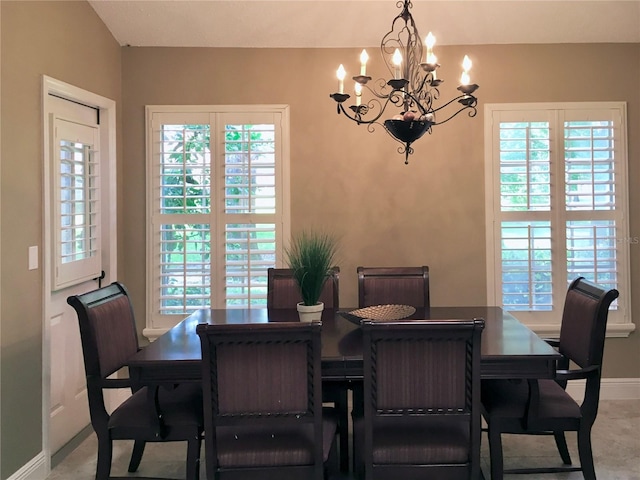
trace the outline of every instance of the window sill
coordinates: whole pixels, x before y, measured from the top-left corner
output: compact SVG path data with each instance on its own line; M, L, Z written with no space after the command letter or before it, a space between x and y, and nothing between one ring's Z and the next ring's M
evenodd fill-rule
M610 323L607 325L606 336L608 338L627 338L631 332L633 332L636 328L634 323ZM526 324L528 328L529 328L541 337L546 338L558 338L560 331L560 325L542 324Z

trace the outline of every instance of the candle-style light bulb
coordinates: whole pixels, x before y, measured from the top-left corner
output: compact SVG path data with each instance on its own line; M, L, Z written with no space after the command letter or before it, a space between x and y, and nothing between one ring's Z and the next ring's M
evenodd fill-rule
M400 79L400 69L402 62L402 55L397 47L392 57L392 61L395 66L395 77L396 79Z
M432 32L429 32L425 39L426 49L426 63L432 64L436 62L431 60L434 58L434 57L432 49L435 44L436 39Z
M336 75L339 80L339 93L342 94L344 93L344 79L346 75L346 71L341 63L336 73Z
M360 83L356 82L355 83L356 105L359 106L361 105L362 85Z
M360 60L361 66L360 75L365 76L366 76L366 64L369 58L369 57L365 49L363 49L360 55Z
M464 58L462 64L464 71L468 72L471 68L472 66L472 62L468 56L466 54Z
M463 66L463 70L460 81L462 86L463 85L469 85L470 83L470 77L468 72L472 66L472 62L466 54L465 56L462 65Z

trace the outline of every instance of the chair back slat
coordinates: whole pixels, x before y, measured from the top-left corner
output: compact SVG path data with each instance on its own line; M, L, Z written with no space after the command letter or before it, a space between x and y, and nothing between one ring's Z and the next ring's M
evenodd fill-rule
M121 368L132 355L136 353L139 347L134 315L129 296L124 286L117 281L108 286L82 295L70 296L67 301L77 312L81 335L85 367L87 376L98 376L104 379Z
M377 408L381 410L401 410L424 409L439 411L463 411L469 409L470 396L466 395L467 388L465 377L468 368L466 352L467 338L457 339L446 339L439 341L430 341L426 339L417 339L413 341L388 341L380 342L377 347L376 394Z
M577 277L571 284L568 289L564 305L559 344L559 352L583 368L594 365L600 365L602 361L609 307L619 294L617 290L613 289L608 290L581 277Z
M98 358L100 365L100 374L104 379L122 367L130 357L138 351L138 342L134 320L128 296L122 295L107 302L88 309L88 320L95 337Z
M429 270L427 266L415 267L361 267L357 267L358 279L359 307L361 308L375 305L390 304L410 305L418 308L430 306L429 281Z
M278 343L218 344L215 350L216 354L209 360L215 363L211 368L217 370L218 414L223 415L249 413L258 414L273 414L297 412L304 413L308 410L308 390L299 386L307 384L307 360L309 344L301 342L283 344Z

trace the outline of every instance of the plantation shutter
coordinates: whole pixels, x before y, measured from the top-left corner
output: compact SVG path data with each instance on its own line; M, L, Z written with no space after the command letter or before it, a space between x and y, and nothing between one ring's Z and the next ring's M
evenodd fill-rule
M100 183L98 157L95 153L98 145L98 128L79 124L59 118L53 120L55 153L52 157L55 163L53 180L55 183L53 189L55 214L54 231L55 265L52 284L55 291L101 276L102 267L101 258L100 221Z
M501 112L497 127L499 142L497 203L499 208L497 218L497 236L500 240L500 259L499 263L501 302L504 307L511 310L551 310L553 301L552 296L553 274L551 252L552 247L551 228L552 211L550 118L546 112L538 112L534 115L523 116L518 113Z
M487 169L487 201L490 301L517 313L518 318L531 325L559 323L567 286L576 276L583 276L604 286L616 288L623 293L628 289L628 209L625 186L627 173L623 108L607 104L602 107L579 104L565 104L566 108L554 108L550 105L526 104L504 108L490 106L490 163ZM628 323L627 307L629 298L622 295L611 307L610 321Z
M624 222L623 209L618 204L620 203L617 179L621 178L620 159L616 158L616 145L621 123L619 116L612 112L583 110L579 111L563 112L564 121L565 211L567 266L568 277L585 276L608 287L617 287L619 283L618 274L620 267L618 257L618 238L625 238L621 233ZM616 301L611 308L617 308Z
M152 290L148 328L159 329L170 327L187 314L201 308L231 308L266 307L267 283L267 268L280 266L285 226L288 232L288 209L285 203L285 160L287 152L283 135L283 112L278 110L247 112L239 108L188 112L162 110L168 107L148 107L150 182L150 246L148 277Z
M279 236L278 227L282 222L278 211L276 158L279 139L277 135L277 116L271 113L256 114L221 114L221 125L224 129L224 183L223 198L224 208L223 221L225 253L224 258L225 297L227 306L247 307L252 306L266 306L266 288L267 268L276 266L276 242Z

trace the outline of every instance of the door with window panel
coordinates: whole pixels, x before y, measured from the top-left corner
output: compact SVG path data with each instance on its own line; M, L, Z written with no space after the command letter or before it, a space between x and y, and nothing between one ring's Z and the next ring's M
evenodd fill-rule
M51 232L44 250L51 252L50 263L45 270L50 273L47 314L49 351L48 358L49 392L48 444L51 453L56 453L88 425L89 421L85 376L77 318L74 311L66 303L67 296L86 292L98 288L94 279L100 277L104 265L110 265L102 248L102 181L104 177L101 171L105 166L99 155L99 128L96 110L57 98L48 98L48 108L56 113L49 113L50 128L49 143L45 146L50 152L49 178L45 208L53 213L47 220Z

